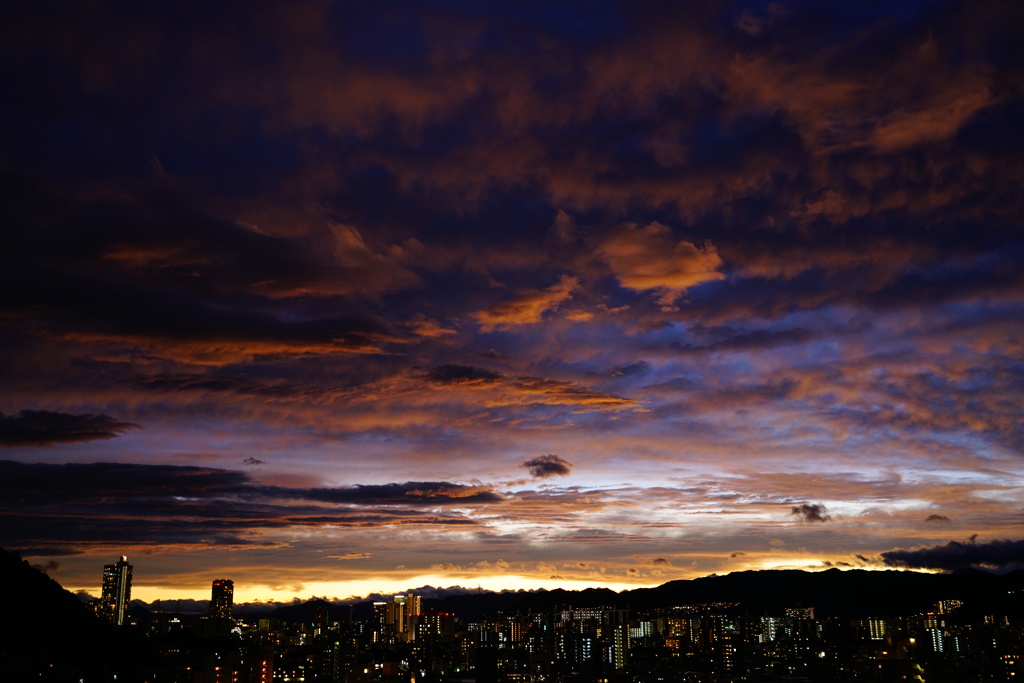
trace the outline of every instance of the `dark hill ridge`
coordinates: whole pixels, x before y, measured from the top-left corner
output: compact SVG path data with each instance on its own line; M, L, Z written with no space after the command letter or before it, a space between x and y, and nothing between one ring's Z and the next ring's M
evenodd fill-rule
M971 608L989 613L1010 610L1019 614L1024 606L1024 571L1001 576L973 571L949 574L926 574L915 572L829 569L820 573L795 570L750 571L683 581L674 581L655 588L627 592L634 608L649 608L667 605L722 601L741 603L743 610L751 612L778 612L787 607L803 606L814 607L818 617L906 616L930 611L936 601L943 599L961 599Z
M974 571L949 574L926 574L914 572L830 569L826 571L774 570L750 571L670 582L654 588L617 592L606 589L566 590L468 594L439 599L424 599L426 610L452 613L464 619L471 620L498 613L547 612L563 606L586 607L605 606L625 608L635 611L683 605L718 602L741 603L736 610L750 615L779 614L787 607L814 607L817 617L907 616L931 611L935 602L944 599L959 599L966 603L964 610L977 614L1024 615L1024 572L998 575ZM313 621L317 607L325 603L319 600L277 608L267 616L288 621ZM351 607L352 617L357 620L371 618L372 603L365 601ZM331 621L344 621L349 618L350 607L327 604Z
M5 606L13 627L6 629L6 635L0 641L0 667L6 680L38 679L38 671L45 670L56 679L77 680L106 670L116 636L109 624L97 618L78 598L42 572L32 567L17 554L0 549L0 582L8 588Z

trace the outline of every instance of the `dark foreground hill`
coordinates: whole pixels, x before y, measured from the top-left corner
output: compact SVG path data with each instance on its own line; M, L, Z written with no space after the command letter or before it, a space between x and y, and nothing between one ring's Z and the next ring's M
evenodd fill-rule
M155 678L153 663L161 660L160 649L163 643L185 651L201 651L206 643L216 646L216 638L198 639L191 633L184 633L172 640L153 641L140 629L119 629L97 617L76 597L44 573L28 564L16 553L0 549L0 581L7 589L5 622L0 641L0 682L77 683L142 683L155 680L187 680L183 678ZM143 624L152 614L133 605L131 615Z
M0 641L0 671L4 671L4 680L28 680L29 675L39 681L39 670L46 670L49 675L45 680L92 680L97 676L105 678L117 635L109 624L95 617L80 600L42 572L32 567L17 554L0 549L0 582L8 588L6 607L9 618L5 636Z

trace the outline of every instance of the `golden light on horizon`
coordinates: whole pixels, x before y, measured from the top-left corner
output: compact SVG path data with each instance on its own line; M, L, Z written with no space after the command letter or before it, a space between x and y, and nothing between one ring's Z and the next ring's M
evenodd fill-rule
M461 587L470 590L479 589L498 592L505 590L583 590L589 588L605 588L616 591L655 587L661 583L598 582L585 580L538 578L515 575L493 576L463 576L423 574L404 579L380 579L309 582L297 586L285 587L255 583L246 585L236 582L234 594L235 603L262 602L284 602L303 601L318 597L336 600L360 599L372 594L396 594L424 586L440 588ZM132 598L146 602L184 600L209 600L210 585L200 586L174 587L139 584L132 587ZM86 587L85 592L95 592L95 587Z

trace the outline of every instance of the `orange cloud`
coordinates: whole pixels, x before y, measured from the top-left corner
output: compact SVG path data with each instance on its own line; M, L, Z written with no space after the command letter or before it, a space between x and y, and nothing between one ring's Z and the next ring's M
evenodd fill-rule
M540 403L548 405L568 405L577 406L581 409L588 408L604 409L641 408L635 400L591 390L571 382L532 377L521 377L510 384L512 395L504 395L491 401L489 405L506 405L520 403Z
M597 251L598 256L607 262L623 287L636 291L646 291L653 290L659 293L658 303L669 308L687 289L705 282L720 280L726 276L717 271L724 265L714 245L697 246L685 240L675 243L670 228L655 221L645 227L627 226L601 244Z
M342 354L376 354L385 353L381 343L399 340L381 335L356 336L346 339L342 337L327 341L314 341L275 339L252 339L224 337L213 339L173 339L129 334L69 333L60 336L62 340L83 343L101 343L108 345L103 354L108 360L137 363L146 361L171 360L188 364L217 366L250 361L262 357L297 357Z
M522 325L541 323L545 312L556 310L565 302L572 298L573 292L579 285L577 278L562 274L558 283L544 290L527 292L473 314L480 324L484 332L507 329Z
M451 336L457 334L456 330L445 327L439 322L422 314L415 314L407 324L413 333L420 337L437 339Z

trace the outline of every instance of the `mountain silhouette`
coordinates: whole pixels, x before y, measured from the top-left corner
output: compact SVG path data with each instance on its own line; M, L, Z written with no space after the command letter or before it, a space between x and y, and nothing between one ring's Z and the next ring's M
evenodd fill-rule
M484 592L423 600L424 610L451 613L469 621L498 613L548 612L563 607L594 607L603 606L640 611L676 606L715 603L738 603L731 611L753 615L780 615L788 607L813 607L817 618L835 617L906 616L930 612L938 600L955 599L965 602L964 610L978 614L1024 614L1024 571L998 575L974 570L947 574L929 574L897 570L883 571L829 569L825 571L777 570L749 571L669 582L660 586L619 592L601 588L592 588L579 591L555 590ZM285 621L312 622L318 609L327 604L330 621L369 619L372 614L372 601L362 601L351 606L334 604L319 598L307 602L279 607L266 616Z

